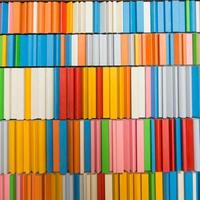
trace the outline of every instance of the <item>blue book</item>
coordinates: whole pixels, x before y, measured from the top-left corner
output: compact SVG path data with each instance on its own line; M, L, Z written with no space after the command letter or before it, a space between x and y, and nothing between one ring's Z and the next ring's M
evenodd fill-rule
M172 200L176 200L178 199L178 195L177 190L178 192L177 187L178 189L177 184L177 172L170 172L169 175L169 186L170 188L169 193L170 191L169 195L169 199Z
M186 30L186 26L185 21L186 23L185 14L185 1L179 1L179 32L185 32Z
M93 32L95 33L99 33L100 31L100 2L96 1L94 1L93 4Z
M195 32L196 30L196 1L194 0L190 0L190 30L191 32Z
M7 34L8 32L8 3L2 2L1 5L1 33L3 34Z
M32 61L32 65L30 66L37 66L37 45L38 35L32 35L32 51L31 49L32 53L32 57L33 55Z
M171 200L170 197L170 173L163 173L163 194L164 200Z
M158 67L152 67L151 70L151 86L152 84L151 91L152 96L151 94L152 113L152 117L157 118L158 116L158 106L159 108L158 103L159 103L158 100Z
M129 22L130 31L131 33L135 33L136 31L136 2L134 1L130 1L129 4L129 13L130 17Z
M174 65L174 34L169 34L170 42L169 48L170 56L169 55L170 59L170 65Z
M144 2L142 1L136 1L136 31L140 33L143 32L144 32Z
M184 192L185 200L192 200L193 198L193 177L192 173L194 172L185 172L184 175Z
M129 33L130 32L129 27L129 2L125 2L124 0L123 5L123 32Z
M54 36L55 45L54 48L55 46L54 50L55 62L56 67L60 66L61 64L61 55L60 51L61 47L60 36L59 34L55 35Z
M156 7L157 9L156 2L157 1L153 0L150 2L150 9L151 17L150 15L151 19L150 21L151 25L151 32L157 32L157 11Z
M199 117L200 115L200 96L199 98L200 92L200 88L199 84L200 86L199 77L200 79L199 67L197 66L193 66L192 69L192 117Z
M65 174L67 173L68 165L68 155L67 150L68 146L67 148L68 142L68 136L67 121L65 120L60 120L59 126L60 134L60 142L59 140L60 146L60 172L61 174Z
M72 44L72 37L73 36L69 35L64 36L66 37L66 52L64 53L66 53L65 57L66 61L64 62L66 62L66 66L70 66L72 62L71 54L72 56L71 52L72 46L71 48Z
M85 168L85 172L90 172L91 170L91 125L90 120L85 120L84 123L84 160L85 158L84 164Z
M182 133L181 126L181 120L180 118L176 118L175 121L175 140L176 146L175 144L176 152L176 170L179 171L182 169L182 144L181 146L182 142L182 138L181 133Z
M157 32L164 32L164 2L160 1L158 1L157 4Z
M27 54L28 65L26 66L33 66L33 60L34 56L33 55L33 35L27 35L28 39L28 43Z
M57 68L54 68L54 117L55 119L59 119L59 87L60 89L59 82L59 68L55 67Z
M27 57L28 51L28 36L26 35L21 35L20 38L20 66L28 66L28 55Z
M165 18L164 24L165 28L165 32L171 32L172 30L172 26L171 21L172 23L171 7L171 2L167 0L165 0L164 5L165 9L164 7L165 15L164 20Z
M154 119L151 119L151 162L152 170L151 168L152 172L155 172L156 170L156 166L155 151L155 123Z
M74 185L73 190L74 195L72 196L74 196L74 200L80 200L80 175L78 174L74 174L74 182L72 183L74 183L73 187Z
M53 121L51 120L46 120L46 146L47 158L46 156L47 162L47 172L49 173L53 172Z
M9 67L13 67L14 66L15 56L15 52L14 54L15 50L15 35L7 35L7 64Z
M37 66L44 66L42 67L46 66L47 56L47 42L46 35L38 35L37 50Z
M47 46L48 44L47 53L47 62L46 60L47 66L53 66L55 65L54 58L54 35L50 34L50 35L45 36L47 37Z
M196 188L197 188L196 192L196 196L197 198L195 199L200 199L200 189L199 191L200 185L200 172L196 172Z
M180 19L179 14L179 1L171 1L172 15L172 31L175 32L179 32L179 17Z

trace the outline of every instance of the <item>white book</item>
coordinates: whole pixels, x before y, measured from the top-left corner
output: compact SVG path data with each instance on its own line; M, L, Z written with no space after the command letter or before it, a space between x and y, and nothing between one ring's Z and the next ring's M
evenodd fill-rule
M87 58L87 61L86 62L87 66L91 66L93 63L92 64L93 56L93 35L86 35L87 39L86 42L87 42L86 46L87 45L86 49L87 48L86 52L87 50L87 56L86 54Z
M84 193L84 200L87 199L87 174L84 173L83 176L83 181L84 185L83 183L84 187L83 189Z
M84 200L84 176L82 175L80 175L80 180L79 178L80 182L80 200ZM63 198L63 200L64 200L64 199Z
M173 67L173 109L174 113L173 115L176 119L178 116L178 67Z
M145 68L143 67L139 67L137 68L138 72L138 97L137 95L138 101L137 99L138 105L138 115L141 119L141 117L145 117Z
M107 64L107 35L105 34L101 34L99 35L100 39L100 66L106 66Z
M135 35L131 34L129 36L129 61L130 65L134 65L135 60L134 62L135 59L134 56L135 55L134 50L134 45L135 47L134 40L134 36Z
M107 37L107 46L108 44L107 49L108 56L107 59L108 63L106 63L110 66L112 66L114 63L114 52L113 48L114 40L113 34L108 34Z
M9 120L11 116L10 117L11 107L11 72L10 74L11 69L7 68L5 68L4 71L4 118L7 120Z
M46 93L45 103L46 117L44 118L49 119L53 119L53 107L54 91L54 80L53 76L54 72L53 68L46 68L46 74L45 85L46 91L45 89Z
M74 35L70 36L72 37L72 45L73 49L72 47L72 53L71 51L72 55L72 66L77 66L78 64L78 35Z
M3 172L4 166L4 132L3 121L0 121L0 174L4 173Z
M7 121L3 121L4 135L3 139L4 143L3 148L4 146L3 154L4 154L3 158L4 157L3 161L4 165L4 169L3 170L4 174L8 173L8 123Z
M78 33L79 29L79 23L80 25L79 16L79 2L74 2L73 5L73 33Z
M84 120L80 120L80 173L84 173Z
M90 181L91 178L89 174L87 174L86 177L86 186L87 184L86 191L86 199L89 200L94 200L92 199L91 198L91 179Z
M65 176L65 180L66 190L65 197L66 195L66 200L70 200L71 195L70 192L70 175L68 172Z
M150 32L151 30L151 22L150 19L151 21L150 10L150 2L144 1L144 32Z
M99 36L98 34L94 34L93 37L93 60L92 64L95 66L99 66L100 61L99 58L100 52L98 51L100 51Z
M198 189L197 186L196 182L197 184L196 176L196 172L194 172L192 173L193 179L193 200L197 200L197 189L199 190L199 187Z
M66 176L63 175L62 178L62 199L65 200L67 199L66 186Z
M16 118L21 120L24 119L24 69L22 68L18 68L17 73L12 75L18 76L17 77L17 83L16 81L17 89L17 100L16 98L17 102L17 116Z
M114 34L114 65L121 65L121 35L119 34Z
M87 10L85 8L86 2L79 2L79 32L81 33L85 33L86 31L86 18L84 17L88 14L85 12Z
M106 14L107 8L107 3L108 2L104 1L100 3L100 32L102 33L106 33L107 27L107 17L106 19L107 12Z
M112 180L113 182L112 178L112 174L106 174L105 177L105 200L112 200L113 199L112 184Z
M117 22L117 32L121 33L122 31L123 33L123 1L118 1L117 4L117 14L116 12L117 20L116 18Z
M163 113L164 107L163 109L164 105L163 107L164 102L162 101L166 101L166 93L164 93L163 86L165 86L165 84L163 84L163 70L165 69L161 68L158 68L158 95L159 93L158 98L158 115L159 117L163 117Z
M38 82L38 68L32 68L31 73L31 119L37 119L38 115L38 88L39 87Z
M73 188L74 184L74 175L69 175L69 200L74 200L74 195L73 190L74 192L74 186Z
M200 32L200 2L198 1L196 1L196 31L199 32Z
M106 17L107 21L107 25L106 32L110 33L113 32L113 2L109 1L105 3L107 4L106 12L107 16Z
M37 25L38 19L38 2L33 2L33 33L37 33L38 32L37 28L38 24Z
M90 188L91 192L91 200L97 200L97 174L91 174L91 190Z
M118 33L117 29L117 25L118 21L117 23L118 16L117 18L118 15L117 10L118 12L117 5L117 1L113 1L112 4L113 2L112 6L113 10L113 25L112 32L116 33L117 31Z
M185 66L186 74L186 116L188 117L192 117L192 79L191 66L187 66L186 68Z
M184 200L184 172L179 172L178 175L178 200Z
M45 76L45 68L37 68L38 70L38 92L37 96L38 104L38 117L36 118L45 119L45 109L46 105L45 107L46 102L45 93L46 95L45 87L46 83L45 82L46 77Z
M194 159L195 171L200 171L200 158L199 160L200 156L200 126L199 122L200 123L199 119L193 119L194 133L193 135L194 139Z
M179 77L179 81L178 79L179 83L178 82L179 87L178 85L179 91L179 116L185 118L186 116L186 72L185 67L180 67L178 68L179 74L178 72Z
M87 2L89 1L83 3L85 3L85 31L88 33L92 33L93 31L93 2Z

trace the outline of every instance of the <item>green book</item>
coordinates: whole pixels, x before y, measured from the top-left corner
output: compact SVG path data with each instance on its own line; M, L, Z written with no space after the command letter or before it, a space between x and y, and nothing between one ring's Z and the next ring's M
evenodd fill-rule
M186 0L185 5L186 20L186 32L190 32L190 0Z
M151 134L150 119L144 119L144 165L145 171L150 171L151 169L151 146L150 148L151 144Z
M16 35L15 46L15 66L20 66L20 35Z
M2 68L0 68L0 118L1 120L4 119L4 69Z
M12 174L14 175L10 175L10 200L16 200L16 175Z
M198 58L198 35L199 34L195 33L192 35L193 45L193 64L196 65L197 65L199 61Z
M102 120L102 128L101 132L102 148L102 172L107 173L111 172L110 171L109 160L109 121L107 120Z
M150 173L149 176L149 195L150 199L149 197L150 200L155 200L156 199L155 190L155 173Z

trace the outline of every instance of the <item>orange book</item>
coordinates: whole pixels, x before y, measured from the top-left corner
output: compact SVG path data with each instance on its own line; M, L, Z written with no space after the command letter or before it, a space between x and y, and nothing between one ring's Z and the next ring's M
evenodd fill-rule
M145 48L147 48L143 51L146 51L146 65L152 65L153 63L153 54L152 41L153 35L151 34L146 34L146 44Z
M148 34L142 34L141 37L142 42L141 57L142 65L146 65L147 56L148 52L146 52L146 48L147 42L146 35Z
M66 33L67 31L67 3L65 2L61 2L61 33Z
M13 16L12 23L13 21L12 27L13 25L12 30L11 34L12 33L18 33L22 32L20 31L20 27L21 17L20 19L21 11L21 3L19 2L13 2L13 8L12 13L13 11L12 18Z
M57 33L60 32L60 3L58 2L52 2L52 31L53 33Z
M37 24L38 26L37 31L38 29L38 33L44 33L45 31L45 3L43 2L38 2L38 20L37 18L38 22Z
M65 48L65 35L61 35L61 66L65 66L65 51L66 53Z
M42 185L43 187L42 179L42 175L33 174L32 177L32 199L43 200L43 197L42 192L43 190Z
M53 171L56 172L60 170L59 159L59 120L54 120L53 123Z
M28 2L23 2L21 5L21 17L20 22L21 28L20 26L21 33L27 33L27 22L28 16L27 18L28 12L27 14L28 8L27 10L28 6Z
M152 45L153 43L152 49L153 49L152 54L153 56L152 55L153 59L153 65L158 65L159 61L158 63L158 48L159 50L158 45L158 34L153 34L152 37L153 35L152 40Z
M183 63L181 64L187 64L187 34L183 34L182 37L182 59Z
M27 7L27 33L32 33L33 31L33 2L28 2Z
M84 66L86 63L86 35L84 34L80 34L82 35L78 35L78 65L80 66Z
M27 188L27 179L28 175L24 174L22 176L22 191L23 191L21 196L22 200L26 200L28 195L27 191L28 193Z
M51 20L52 10L51 11L52 7L52 2L46 2L45 5L45 11L44 9L45 13L45 18L44 29L44 33L51 33L52 29L52 27L51 22L52 24Z
M73 120L69 120L68 123L68 153L69 165L68 163L69 168L69 172L72 173L74 168L73 159L74 155L74 151L73 144L74 144L73 139Z
M125 79L124 77L125 82L124 84L125 90L124 88L125 96L124 102L125 104L125 111L124 109L125 114L125 118L130 118L131 116L131 67L125 67L124 69L124 73Z
M74 159L74 172L76 173L80 173L80 122L79 120L75 120L74 123L74 138L73 143L74 141L74 147L73 145L74 151L73 149L74 153L73 155Z
M73 31L73 2L68 2L66 3L67 5L67 22L66 20L67 28L67 33L72 33Z
M142 35L140 34L135 34L135 49L134 47L135 51L135 65L137 65L137 66L142 64Z
M177 65L181 65L183 63L182 60L183 55L182 54L182 34L178 33L175 33L174 36L174 64Z
M127 34L122 34L121 37L121 64L124 65L128 65L129 61L129 52L128 54L129 50L129 40L128 40L129 38Z
M167 49L166 44L166 34L159 34L159 65L166 65L167 61L166 63L166 51L167 53L166 47Z
M51 195L51 174L46 174L44 177L44 200L52 200Z
M62 175L58 174L56 174L56 200L62 200Z

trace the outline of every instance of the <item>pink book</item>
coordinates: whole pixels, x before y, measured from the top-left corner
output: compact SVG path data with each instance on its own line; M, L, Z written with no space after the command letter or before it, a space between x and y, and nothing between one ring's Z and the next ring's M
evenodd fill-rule
M117 126L116 141L116 145L117 149L116 147L117 152L116 150L117 162L117 172L120 173L124 172L124 139L123 135L124 131L124 125L123 120L117 120Z
M131 166L131 120L129 120L125 119L124 121L123 119L124 125L124 132L123 130L124 134L124 170L128 172L130 172Z
M91 172L94 173L95 173L95 153L96 155L95 151L96 147L95 149L95 120L91 120Z
M113 155L113 172L116 173L117 171L117 136L116 138L117 132L117 127L118 129L117 124L117 120L113 120L113 130L112 134L113 138L112 137L113 145L113 151L112 149Z
M3 196L4 192L4 182L3 184L4 179L4 175L0 174L0 200L4 200Z
M142 119L138 119L137 122L137 172L144 172L144 124Z
M9 186L10 180L9 182L10 178L10 175L9 174L5 174L4 177L4 200L10 200L10 190Z
M17 194L16 197L17 195L17 200L21 200L22 198L22 190L21 192L22 188L21 185L22 187L22 178L21 177L23 176L19 175L16 175L17 183L16 188L17 186L16 190Z
M95 120L96 122L96 171L98 174L101 170L101 121L99 120Z
M130 140L130 149L131 147L130 155L131 161L130 159L131 164L130 162L131 168L131 172L136 172L136 120L131 120L131 125Z
M110 172L114 171L113 170L113 120L109 120L109 139L110 143L109 141L110 146L109 144L109 149L110 155L109 153L110 168Z
M193 59L192 56L193 58L192 53L192 34L186 34L186 64L191 65L193 64Z
M145 105L146 103L146 118L152 117L151 116L151 67L146 67L145 70L145 76L146 74L145 80L146 78L145 82L146 98L145 103L146 101Z

